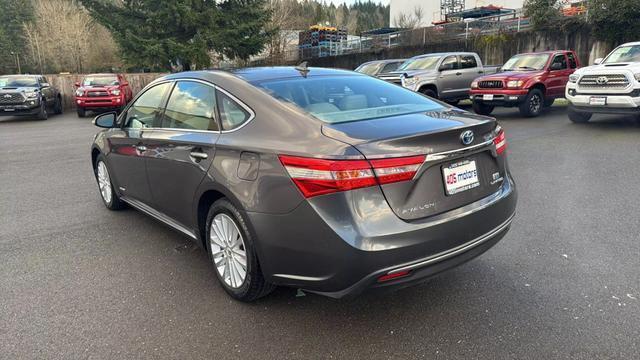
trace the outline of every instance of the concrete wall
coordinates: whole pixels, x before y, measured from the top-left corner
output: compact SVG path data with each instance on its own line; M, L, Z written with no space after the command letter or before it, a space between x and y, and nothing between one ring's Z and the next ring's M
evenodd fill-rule
M49 75L45 75L50 83L60 91L63 99L63 105L65 109L70 109L75 108L74 95L76 90L75 83L80 82L85 75L81 74L51 74ZM166 75L161 73L135 73L131 74L125 74L134 94L134 95L152 81L159 77Z
M402 46L380 49L373 52L320 58L308 59L309 66L333 67L349 69L353 69L363 62L380 59L405 58L427 53L451 51L473 51L478 53L486 64L501 65L512 56L518 53L559 49L568 49L576 51L582 64L592 64L594 59L605 55L611 50L611 46L593 40L588 29L574 33L546 33L527 31L518 33L484 36L467 40L463 39L429 43L425 45Z
M440 8L440 0L391 0L390 5L390 22L391 26L397 26L395 20L402 14L409 16L413 14L416 7L421 7L423 16L419 25L420 26L431 26L434 21L438 21L441 19ZM523 7L524 0L466 0L465 5L466 9L491 5L512 9L519 9Z

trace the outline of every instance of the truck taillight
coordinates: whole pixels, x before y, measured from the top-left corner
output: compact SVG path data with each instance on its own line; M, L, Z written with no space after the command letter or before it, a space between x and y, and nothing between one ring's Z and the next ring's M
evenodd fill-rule
M506 139L504 130L500 127L498 126L495 131L496 135L493 141L496 147L496 151L498 155L502 154L506 151L507 147L507 141Z
M326 194L391 183L409 180L413 179L420 166L425 161L425 156L417 156L374 160L370 162L366 160L334 160L280 155L279 159L298 188L306 198Z

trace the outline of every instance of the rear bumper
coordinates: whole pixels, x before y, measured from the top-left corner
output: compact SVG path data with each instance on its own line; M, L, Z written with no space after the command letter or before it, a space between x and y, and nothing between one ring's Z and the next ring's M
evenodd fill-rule
M0 116L16 116L21 115L19 116L37 115L40 111L40 104L39 100L34 100L34 104L27 103L16 105L0 105Z
M485 198L457 209L419 221L402 221L387 206L383 197L377 198L373 191L364 189L314 198L301 204L296 210L286 215L248 214L258 239L258 252L262 268L267 279L276 284L298 287L313 292L337 298L356 295L368 289L408 286L472 259L486 251L494 245L505 235L514 216L517 198L515 184L508 177L499 191ZM404 270L411 271L408 276L381 283L377 281L380 276Z
M111 96L107 97L76 97L75 102L77 107L81 108L90 109L109 109L118 108L124 106L125 104L124 98L121 96Z
M489 105L510 107L518 105L525 101L528 91L521 89L507 90L509 89L475 89L471 90L469 98L474 102L481 103ZM493 100L486 100L484 95L493 95Z

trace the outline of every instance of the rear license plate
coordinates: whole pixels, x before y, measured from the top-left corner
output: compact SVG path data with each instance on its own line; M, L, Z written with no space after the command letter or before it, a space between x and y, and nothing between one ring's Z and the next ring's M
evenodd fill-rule
M443 174L445 185L447 195L453 195L479 186L480 184L475 161L467 160L443 167Z
M483 96L483 100L488 101L492 101L494 97L494 95L492 94L484 94Z
M589 105L599 106L603 106L606 105L607 99L606 97L590 97L589 100Z

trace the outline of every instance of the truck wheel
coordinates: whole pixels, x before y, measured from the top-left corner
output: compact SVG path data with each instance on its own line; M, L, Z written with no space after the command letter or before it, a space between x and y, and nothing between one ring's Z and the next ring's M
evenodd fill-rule
M568 108L568 116L571 121L575 123L586 123L589 121L593 114L591 113L582 112L578 112L570 108L569 110Z
M549 99L545 99L544 104L545 107L550 107L554 104L555 100L556 99L553 98Z
M78 117L82 118L85 117L86 113L85 109L80 107L77 108L77 113Z
M58 115L63 113L63 109L62 100L59 95L56 99L54 106L54 113Z
M424 89L420 89L420 93L429 97L436 99L438 98L437 94L433 89L429 88L422 88Z
M542 92L538 89L532 89L526 97L525 101L519 106L520 114L525 117L534 117L538 116L541 112L543 108L544 104L544 96Z
M472 107L475 113L487 116L491 114L495 107L495 106L482 103L482 102L475 101L472 103Z
M37 116L38 119L40 120L44 120L48 119L48 115L46 103L45 99L42 99L41 101L40 110Z

